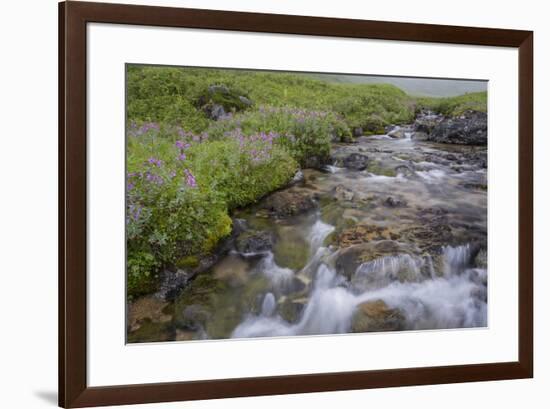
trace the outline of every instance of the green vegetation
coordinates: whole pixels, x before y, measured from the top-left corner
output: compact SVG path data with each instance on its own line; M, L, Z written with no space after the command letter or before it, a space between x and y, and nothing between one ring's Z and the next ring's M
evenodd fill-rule
M329 159L332 141L353 142L352 129L361 128L363 133L381 133L387 124L411 123L417 110L427 108L449 115L456 115L467 109L486 110L486 93L470 94L452 98L413 98L395 86L384 84L351 84L322 81L310 76L293 74L210 69L130 66L127 70L127 258L128 294L131 298L154 291L158 284L158 273L163 267L196 268L203 257L215 252L220 240L229 235L232 229L231 212L235 209L255 202L267 194L286 185L300 167L320 167Z
M128 117L136 121L171 122L182 126L187 130L197 132L205 131L208 126L208 119L199 105L208 95L208 87L215 85L222 85L230 89L234 95L244 96L252 101L255 107L264 106L296 108L311 111L329 111L342 116L349 128L360 127L373 134L386 124L410 122L414 117L414 100L397 87L386 84L347 84L331 83L302 75L280 73L209 69L129 66L127 75ZM235 103L236 99L225 96L228 107L245 108Z
M455 97L441 98L417 98L417 110L424 109L428 109L446 116L457 116L461 115L468 110L487 112L487 92L479 92L475 93L470 93Z

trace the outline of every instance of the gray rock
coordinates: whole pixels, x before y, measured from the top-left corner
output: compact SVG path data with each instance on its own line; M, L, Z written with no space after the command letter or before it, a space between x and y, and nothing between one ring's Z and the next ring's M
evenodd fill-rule
M210 85L208 88L208 92L211 94L217 94L217 93L226 95L230 93L230 91L228 87L224 85Z
M218 120L226 115L226 114L225 110L223 106L219 104L214 104L210 105L207 105L204 109L205 112L208 117L213 120Z
M353 136L355 137L359 137L363 135L363 129L360 127L355 127L353 130Z
M296 215L315 208L318 206L313 194L307 192L287 190L283 190L272 194L265 199L262 207L268 211L273 217L282 218Z
M420 131L416 131L412 133L411 138L411 139L420 141L424 141L428 140L428 135L426 132Z
M343 166L350 169L361 171L366 169L368 165L368 157L365 155L357 153L351 153L351 154L343 158Z
M159 281L160 283L158 291L155 293L155 297L159 299L164 301L173 300L186 285L190 278L190 274L183 270L179 269L174 270L166 269L159 274Z
M352 201L354 197L354 192L350 189L346 187L343 185L339 185L334 188L333 192L333 196L336 200L341 201Z
M297 184L302 183L305 179L303 172L300 170L298 170L293 177L289 183L289 185L293 185Z
M367 262L386 256L393 256L401 254L415 255L415 249L409 245L392 240L383 240L379 241L372 241L347 247L340 250L336 257L335 265L337 272L351 279L360 265Z
M237 97L239 98L243 105L249 107L253 104L251 100L249 98L242 96Z
M272 249L274 243L273 239L272 234L266 231L249 231L241 234L236 238L235 246L238 252L244 255L252 255L266 252Z
M435 114L430 111L428 111L420 114L416 119L413 125L414 131L423 133L430 134L431 132L444 118L443 116Z
M400 200L392 198L394 197L389 196L384 202L384 205L387 207L395 208L400 207L405 207L407 206L407 202L404 200Z
M482 112L474 111L468 111L459 117L448 118L440 122L429 134L428 140L435 142L442 143L469 145L487 145L487 114Z

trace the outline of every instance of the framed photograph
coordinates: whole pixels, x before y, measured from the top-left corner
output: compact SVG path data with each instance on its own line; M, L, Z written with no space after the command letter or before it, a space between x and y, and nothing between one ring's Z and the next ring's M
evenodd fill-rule
M64 408L525 378L533 376L533 32L526 31L80 2L59 3L59 404Z

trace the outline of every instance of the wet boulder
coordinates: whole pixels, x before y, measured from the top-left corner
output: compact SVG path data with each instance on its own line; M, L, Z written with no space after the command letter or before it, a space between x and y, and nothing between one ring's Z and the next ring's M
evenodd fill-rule
M159 275L159 282L160 282L158 290L154 296L160 300L171 300L175 298L184 287L185 287L189 280L191 275L187 272L181 269L164 269Z
M366 169L368 165L368 160L369 160L367 156L359 153L351 153L343 158L342 163L344 167L350 169L354 170L361 171Z
M400 235L399 233L387 227L364 223L360 223L344 229L336 236L335 240L341 249L359 244L366 243L373 241L390 240L395 240L399 239Z
M279 304L278 308L278 312L281 317L286 321L290 323L295 323L299 320L307 302L307 298L303 297L298 297L292 296L290 297L285 297L283 301Z
M383 204L387 207L394 208L406 207L407 206L407 202L405 200L397 199L391 196L390 196L388 197L387 197Z
M236 239L235 244L236 250L240 253L244 255L251 255L255 254L264 253L271 250L273 246L273 237L271 233L267 231L248 231L240 234Z
M391 308L382 300L364 302L358 306L352 318L351 329L354 333L369 332L396 331L405 329L406 320L402 312L396 308Z
M436 114L430 111L422 112L422 113L418 115L413 125L414 132L419 133L430 134L435 127L445 118L441 115Z
M483 112L473 111L466 111L463 115L446 119L437 124L429 134L428 140L435 142L442 143L466 145L487 145L487 114Z
M411 139L419 141L427 141L429 136L428 133L421 131L416 131L412 133L411 138Z
M383 240L379 241L370 241L340 249L335 260L335 266L338 273L343 275L349 279L353 278L358 268L363 264L381 258L389 256L406 255L415 255L415 249L409 245L392 240ZM380 235L384 234L381 231Z
M319 169L319 170L323 169L323 167L330 163L330 157L326 156L326 157L318 155L310 155L312 156L308 156L303 160L302 164L304 168L315 169Z
M354 192L350 189L346 187L343 185L338 185L333 189L332 194L335 200L340 201L352 201L354 198Z
M283 218L293 216L307 211L317 207L317 203L312 193L299 191L283 190L272 194L265 199L262 207L266 210L273 216L279 218Z

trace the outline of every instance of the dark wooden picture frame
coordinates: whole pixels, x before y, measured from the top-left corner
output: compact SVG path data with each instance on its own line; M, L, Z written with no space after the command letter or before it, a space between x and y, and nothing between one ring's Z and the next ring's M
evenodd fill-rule
M463 382L529 378L533 376L533 34L527 31L311 17L97 3L71 2L59 3L59 405L63 407L78 407L129 404L328 391ZM138 25L210 29L423 42L510 47L519 49L519 266L519 289L518 293L519 317L518 361L512 362L298 375L99 387L88 387L87 382L87 324L86 296L87 237L86 216L87 212L86 113L86 24L93 22Z

